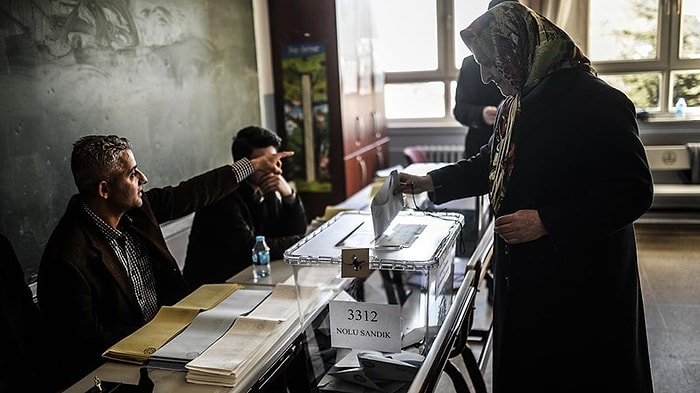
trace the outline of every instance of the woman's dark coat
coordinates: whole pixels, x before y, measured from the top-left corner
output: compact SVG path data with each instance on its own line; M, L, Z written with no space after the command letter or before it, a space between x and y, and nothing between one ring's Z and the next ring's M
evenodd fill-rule
M652 392L652 385L644 313L637 260L633 222L650 207L653 194L652 179L635 119L635 108L626 96L588 73L567 69L551 74L522 99L521 111L514 126L515 159L513 172L506 184L506 195L498 216L524 209L537 209L548 235L534 241L509 246L496 235L495 260L493 392L604 392L609 391ZM458 163L430 173L437 188L432 196L438 204L455 198L488 193L489 149L487 145L473 160Z

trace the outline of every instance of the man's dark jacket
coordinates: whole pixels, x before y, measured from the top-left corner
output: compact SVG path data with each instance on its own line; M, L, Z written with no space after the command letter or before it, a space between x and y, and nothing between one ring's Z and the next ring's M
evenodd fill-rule
M38 302L60 351L61 361L56 364L61 370L65 383L72 383L102 363L101 353L145 324L132 284L123 266L101 232L82 207L79 196L75 195L70 200L66 211L54 230L44 250L38 273ZM184 216L220 199L238 187L231 167L227 165L185 181L174 187L156 188L143 192L143 206L129 211L122 218L122 224L130 225L133 230L146 245L152 264L159 306L174 304L190 292L175 260L168 249L158 224Z
M251 250L255 242L255 235L264 235L270 250L271 260L282 259L284 251L302 238L306 230L306 217L303 205L298 196L289 201L284 201L271 197L260 203L254 200L254 192L249 183L243 182L239 189L219 201L200 210L195 214L189 238L185 265L183 270L184 276L192 289L206 283L224 282L237 273L251 265Z

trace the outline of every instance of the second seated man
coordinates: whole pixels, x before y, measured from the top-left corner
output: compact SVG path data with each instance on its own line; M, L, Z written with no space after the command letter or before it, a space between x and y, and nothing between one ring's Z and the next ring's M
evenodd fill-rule
M303 204L297 194L281 174L256 172L240 185L238 189L221 200L198 211L195 215L191 230L183 273L190 287L194 289L203 284L223 282L251 265L251 251L254 245L256 235L264 235L270 248L270 256L272 260L281 259L284 251L303 237L306 231L307 221ZM249 159L276 152L281 143L280 137L270 130L255 126L249 126L240 130L234 138L231 149L234 162L245 158Z

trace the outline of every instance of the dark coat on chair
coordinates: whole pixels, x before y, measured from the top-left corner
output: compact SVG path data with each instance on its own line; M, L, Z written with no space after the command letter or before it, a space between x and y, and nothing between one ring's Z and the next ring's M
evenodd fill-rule
M652 179L643 146L639 138L634 106L624 95L588 73L568 69L553 73L522 99L521 111L514 126L515 159L513 172L506 183L506 195L498 215L508 214L523 209L537 209L548 234L534 241L510 245L497 236L494 244L495 270L493 380L493 392L608 392L619 387L626 392L652 392L652 384L643 304L640 284L633 222L650 207L653 194ZM432 197L439 203L459 197L488 193L489 149L487 145L476 158L429 173L438 187Z
M51 386L55 381L52 376L52 370L54 366L52 360L53 352L50 340L47 340L44 322L37 306L33 300L32 293L25 281L23 270L11 244L4 234L0 237L0 349L0 393L8 393L25 391L40 392L47 392L52 391Z
M59 346L62 359L59 363L67 383L72 383L102 363L101 355L105 350L145 324L132 284L123 266L101 232L81 206L80 198L76 194L69 202L66 212L55 228L45 248L39 269L38 282L38 303ZM175 261L169 250L158 224L184 216L223 197L238 187L231 166L224 166L181 183L174 187L156 188L143 192L143 207L128 211L122 219L131 221L130 225L147 246L154 274L159 306L174 304L190 292Z

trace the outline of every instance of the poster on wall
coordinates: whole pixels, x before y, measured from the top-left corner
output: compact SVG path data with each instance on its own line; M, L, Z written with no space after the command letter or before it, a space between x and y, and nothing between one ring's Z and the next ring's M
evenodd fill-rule
M330 140L328 118L327 78L325 65L326 57L324 43L287 44L283 47L282 62L284 114L284 122L287 139L287 149L296 152L291 161L290 176L300 192L328 192L332 191L330 168Z

